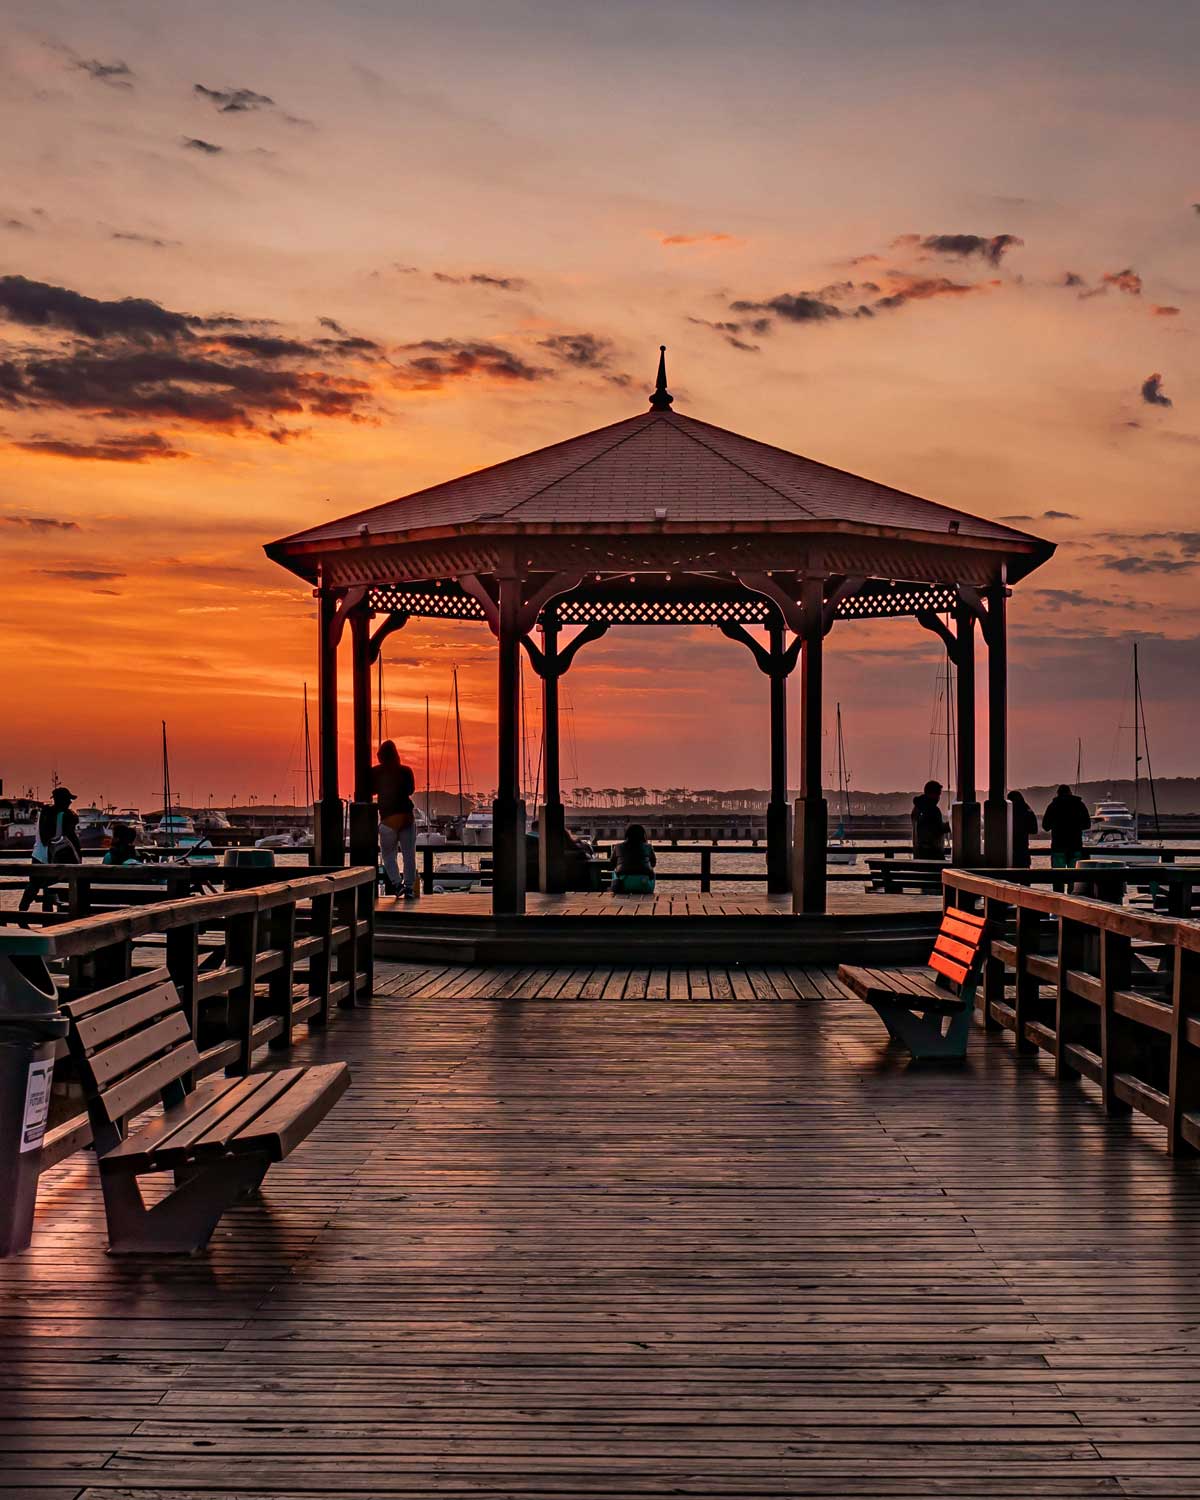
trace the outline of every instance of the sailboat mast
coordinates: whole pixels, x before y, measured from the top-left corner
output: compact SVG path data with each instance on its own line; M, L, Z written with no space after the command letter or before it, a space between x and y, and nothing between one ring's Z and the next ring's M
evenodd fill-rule
M1138 835L1138 829L1140 806L1140 765L1141 759L1139 729L1140 707L1141 698L1138 653L1138 645L1135 641L1133 649L1134 691L1134 798L1133 819L1135 840Z
M453 690L455 714L457 771L458 783L458 814L461 821L464 812L463 791L463 766L461 721L457 665L453 669Z
M376 714L377 726L376 742L377 746L383 742L383 657L382 650L377 660L377 696Z
M304 681L303 689L304 766L306 803L311 808L315 801L313 778L309 715L307 685L307 681Z
M169 818L171 799L166 724L164 719L161 723L162 737L162 765L164 820ZM171 825L168 819L165 831L170 838Z
M426 820L427 828L431 827L430 799L431 795L430 714L430 703L429 696L425 695L425 768L426 790Z

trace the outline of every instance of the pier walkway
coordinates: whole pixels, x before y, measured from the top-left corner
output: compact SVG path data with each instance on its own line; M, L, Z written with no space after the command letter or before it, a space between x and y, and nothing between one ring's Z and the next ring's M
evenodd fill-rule
M49 1500L198 1500L202 1497L553 1496L1182 1496L1200 1493L1200 1256L1200 1171L1165 1156L1152 1123L1107 1120L1082 1086L1062 1086L1000 1039L977 1031L963 1071L915 1071L883 1046L879 1022L821 970L752 971L735 985L730 970L672 973L575 986L575 974L379 965L373 1008L347 1012L327 1035L298 1039L291 1061L349 1057L355 1084L318 1133L271 1173L263 1199L228 1214L207 1257L163 1263L110 1260L92 1162L81 1153L46 1174L33 1250L1 1264L0 1492Z

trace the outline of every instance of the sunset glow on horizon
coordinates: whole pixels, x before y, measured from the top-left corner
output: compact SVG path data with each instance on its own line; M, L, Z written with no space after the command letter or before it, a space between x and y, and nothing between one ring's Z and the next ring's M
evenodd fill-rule
M1058 553L1014 592L1011 615L1011 785L1071 779L1081 738L1085 776L1128 775L1130 645L1137 638L1156 775L1192 775L1200 637L1197 499L1200 203L1193 69L1200 15L1187 4L982 5L625 3L583 8L530 1L421 7L370 0L195 7L12 3L0 57L0 551L4 557L1 774L8 795L62 777L85 799L154 805L161 720L169 724L174 784L185 803L288 800L303 786L302 684L316 697L312 591L263 556L265 542L643 411L663 342L677 411L1048 538ZM564 685L566 786L765 787L767 686L744 650L711 629L615 629L583 653ZM927 774L939 642L906 620L839 624L827 640L826 701L842 703L853 783L864 790L917 787ZM416 620L385 646L385 729L425 776L425 697L442 784L454 781L442 744L452 668L458 666L473 787L494 785L495 646L486 628ZM349 709L343 715L344 788L349 780Z

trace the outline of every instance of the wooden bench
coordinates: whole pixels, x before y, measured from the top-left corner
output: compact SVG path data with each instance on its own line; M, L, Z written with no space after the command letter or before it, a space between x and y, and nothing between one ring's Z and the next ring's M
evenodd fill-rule
M984 951L985 919L970 912L947 908L926 969L879 970L842 964L837 974L841 981L877 1011L891 1036L905 1045L915 1059L965 1059Z
M220 1078L190 1090L186 1084L200 1057L176 987L166 968L157 968L63 1005L71 1023L67 1041L86 1097L99 1164L111 1250L115 1253L193 1253L203 1248L228 1206L258 1189L271 1163L282 1160L312 1132L347 1088L351 1077L346 1063L284 1069L237 1078ZM175 1188L149 1207L143 1199L138 1177L173 1171ZM125 1121L159 1099L163 1108L128 1132Z
M898 859L892 856L866 859L870 877L869 888L875 893L898 894L907 892L940 895L942 891L941 875L946 867L945 862L932 860Z

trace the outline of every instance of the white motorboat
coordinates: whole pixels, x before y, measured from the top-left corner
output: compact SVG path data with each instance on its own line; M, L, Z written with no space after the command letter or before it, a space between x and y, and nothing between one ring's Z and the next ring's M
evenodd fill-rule
M490 885L484 882L483 871L466 863L449 862L434 867L432 889L435 894L459 891L474 891L490 889Z
M312 842L311 837L306 830L299 828L292 828L271 833L255 840L254 847L258 849L285 850L306 847Z
M491 812L477 811L469 814L463 825L461 842L466 845L475 846L490 846L492 842L493 828L493 816Z

